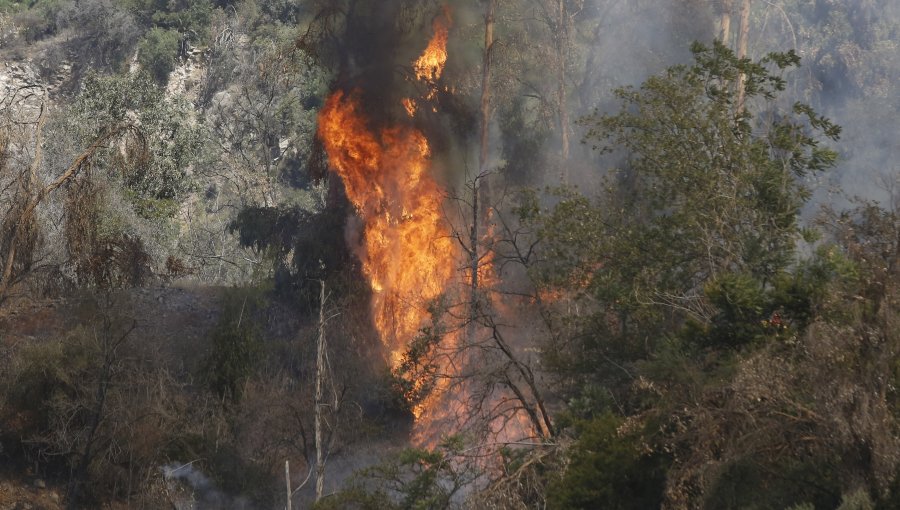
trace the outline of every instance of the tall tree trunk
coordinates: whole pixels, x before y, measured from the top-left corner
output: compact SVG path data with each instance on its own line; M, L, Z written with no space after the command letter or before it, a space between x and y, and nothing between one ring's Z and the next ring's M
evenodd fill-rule
M747 57L748 47L750 9L750 0L742 0L741 14L738 45L737 50L737 57L740 59ZM745 77L743 74L738 78L736 98L736 112L742 112L744 108L745 94Z
M477 314L478 268L478 248L479 224L487 215L487 206L491 192L490 187L490 181L487 177L489 150L489 128L491 113L491 81L494 21L496 0L486 0L484 44L482 75L482 88L480 108L480 150L478 171L472 181L472 218L469 235L470 290L468 315L467 340L470 342L474 341L475 325Z
M325 370L325 330L324 326L325 286L324 280L320 280L320 308L318 329L315 392L315 420L316 470L315 501L321 500L324 490L324 474L325 468L324 449L322 429L322 409L324 405L323 398L323 382Z
M557 45L557 81L558 93L557 102L561 139L561 182L565 185L568 181L568 168L567 163L570 151L569 134L569 118L567 104L565 63L568 46L568 31L569 23L565 0L558 0L557 25L556 41Z
M491 115L491 85L492 57L494 41L494 17L496 0L486 0L484 46L482 76L482 86L480 108L480 150L478 171L476 177L473 181L475 187L473 191L476 195L480 194L481 210L477 211L482 218L486 217L486 208L490 201L491 192L490 181L486 177L489 153L489 127Z
M479 178L473 179L472 216L472 222L470 228L469 245L470 283L470 298L468 323L469 321L467 337L470 343L474 342L475 323L478 313L478 294L479 280L478 276L479 262L478 237L478 223L480 220L478 195L479 183Z
M286 495L286 510L292 510L292 492L291 487L290 474L289 461L285 459L285 473Z
M720 21L720 31L719 38L725 46L730 46L731 34L731 20L733 5L733 0L722 0L722 9Z
M482 80L482 88L480 108L481 120L479 169L479 175L483 174L486 170L489 148L490 95L491 93L491 86L490 82L491 76L494 22L495 0L487 0L485 19L484 52L483 57Z

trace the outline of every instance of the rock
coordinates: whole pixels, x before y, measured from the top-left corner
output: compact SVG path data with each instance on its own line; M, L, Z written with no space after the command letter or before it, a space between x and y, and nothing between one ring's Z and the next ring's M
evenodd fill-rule
M46 485L45 481L39 478L33 481L33 486L36 488L41 489L45 489Z

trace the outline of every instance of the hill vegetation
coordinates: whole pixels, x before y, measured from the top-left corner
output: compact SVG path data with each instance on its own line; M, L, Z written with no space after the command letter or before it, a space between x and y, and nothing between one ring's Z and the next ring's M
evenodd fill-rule
M900 508L900 166L900 7L890 0L680 1L356 0L0 0L0 364L0 509L22 502L53 508L311 508L808 509L874 510Z

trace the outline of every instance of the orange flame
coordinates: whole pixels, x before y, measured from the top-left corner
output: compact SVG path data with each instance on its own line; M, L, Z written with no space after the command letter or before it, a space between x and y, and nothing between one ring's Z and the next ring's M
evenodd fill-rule
M423 53L413 64L416 76L421 81L432 83L436 81L440 78L448 58L447 45L451 20L449 9L445 7L442 14L436 17L432 23L434 35Z
M415 100L408 98L401 99L401 103L404 107L409 117L414 117L417 110L418 106Z
M455 274L461 256L441 215L443 192L429 173L431 150L423 133L409 126L391 125L377 130L372 128L360 105L360 94L337 91L329 97L319 116L318 133L333 169L343 181L348 198L365 224L361 245L355 248L372 291L371 314L380 339L389 352L392 368L401 367L406 349L428 317L426 305L446 290ZM433 391L412 410L416 420L415 443L433 445L440 426L458 421L465 411L466 389L451 385L460 367L444 358L440 370L446 376L436 380ZM447 60L446 48L450 22L449 10L433 20L434 36L421 56L413 64L417 78L428 85L429 91L423 99L432 100L437 90L435 82L440 78ZM483 287L495 285L496 279L490 253L477 272ZM442 338L442 353L461 352L461 331L457 330ZM521 415L492 424L497 429L523 428ZM414 99L404 98L401 102L410 118L414 116L419 105ZM413 393L422 388L424 381L414 381Z
M373 292L372 311L375 324L382 341L389 350L393 366L398 366L405 348L427 316L424 305L442 292L453 272L454 248L441 216L442 192L428 172L430 152L428 142L420 131L408 127L390 126L377 133L370 129L360 107L357 93L346 96L339 90L331 96L320 114L318 135L323 142L331 165L343 181L348 197L365 223L363 242L358 254Z

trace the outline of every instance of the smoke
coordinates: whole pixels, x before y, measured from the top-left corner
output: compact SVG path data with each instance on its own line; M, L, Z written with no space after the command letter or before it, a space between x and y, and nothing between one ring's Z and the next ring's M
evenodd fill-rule
M388 0L376 2L358 2L350 0L338 0L328 6L336 13L334 17L320 16L313 23L311 33L319 35L311 43L325 65L332 68L336 76L332 88L348 92L357 91L363 95L362 103L366 105L368 117L384 123L401 117L402 109L398 99L414 95L410 93L411 63L424 48L430 36L431 19L440 12L440 4L429 0Z
M553 107L554 94L558 84L553 72L553 26L545 22L541 9L505 13L506 23L515 20L499 38L501 44L494 59L498 69L494 122L498 132L494 139L496 156L506 180L514 184L557 185L560 181L556 166L567 165L571 182L590 194L598 190L599 177L619 163L615 156L604 157L579 142L586 134L575 122L589 114L615 112L620 102L611 92L618 87L638 85L671 65L691 63L689 47L694 40L708 44L718 36L719 3L692 0L646 1L587 0L567 2L573 28L566 66L572 152L568 161L559 162L561 138ZM840 152L839 166L807 182L815 192L806 213L809 217L826 204L840 208L850 206L853 198L886 202L894 192L900 168L895 155L900 153L900 46L900 3L893 0L866 0L858 2L820 1L753 2L750 32L750 58L758 59L769 52L795 49L802 58L801 68L786 75L790 85L782 96L787 106L796 101L807 102L844 128L840 142L828 144ZM736 31L740 16L735 8L731 31ZM540 5L540 0L516 4L510 2L502 5Z
M858 199L886 204L894 197L900 167L895 155L900 153L900 58L900 4L893 0L866 0L858 2L838 2L822 0L808 4L787 4L780 12L772 9L757 27L754 48L756 57L765 52L795 48L802 59L801 68L791 75L791 83L786 93L793 100L806 101L843 128L841 140L828 144L839 152L839 164L810 183L815 193L805 213L807 217L814 216L825 204L839 210L851 206Z
M252 510L250 503L244 498L233 498L218 489L214 483L202 472L194 468L192 463L182 464L176 462L160 467L170 493L175 494L171 501L177 510Z

